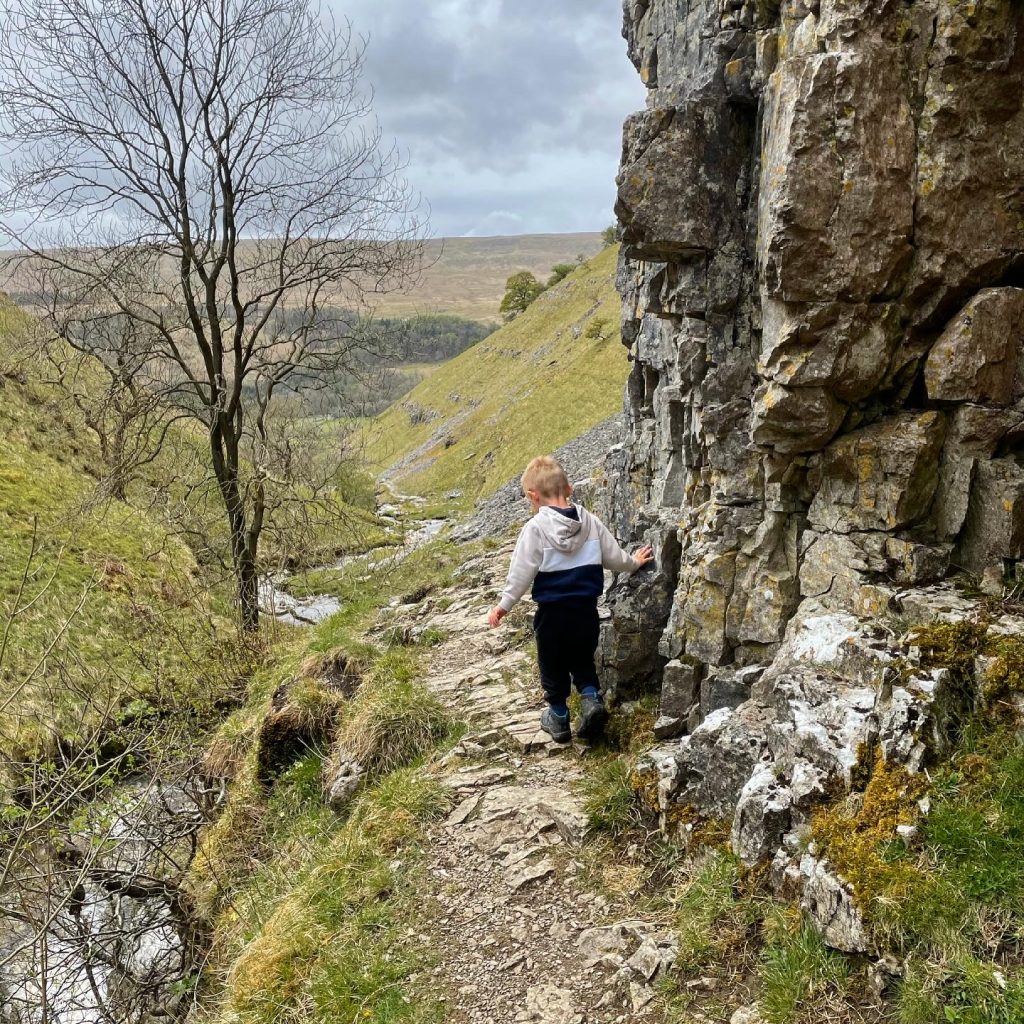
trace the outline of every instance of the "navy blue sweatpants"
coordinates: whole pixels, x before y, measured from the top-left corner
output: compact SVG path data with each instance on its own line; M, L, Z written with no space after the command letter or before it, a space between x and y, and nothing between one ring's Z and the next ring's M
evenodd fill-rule
M570 695L572 683L579 690L589 686L598 687L598 680L594 659L599 637L599 620L596 599L583 599L539 603L536 608L534 626L541 680L546 700L549 704L564 704Z

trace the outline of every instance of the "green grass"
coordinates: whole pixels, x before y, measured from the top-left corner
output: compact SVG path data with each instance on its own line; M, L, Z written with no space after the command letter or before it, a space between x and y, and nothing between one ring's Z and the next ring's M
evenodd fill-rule
M926 1024L931 1006L943 1006L944 1020L959 1024L1006 1024L1024 1019L1024 971L1021 966L1024 932L1024 741L1012 725L994 729L979 723L968 734L958 752L935 777L931 812L922 827L922 844L910 860L921 881L918 901L901 904L886 925L910 955L911 969L898 997L903 1024Z
M346 1022L426 1024L444 1019L441 1005L410 976L425 977L435 952L405 933L420 911L424 827L447 808L451 795L431 770L431 760L459 737L460 727L421 682L420 660L429 644L372 644L365 635L391 597L444 584L470 552L438 541L410 553L394 573L368 573L366 566L354 562L336 574L337 592L344 598L341 612L276 649L272 662L252 680L248 702L222 725L207 759L231 767L233 779L225 812L206 834L190 876L196 905L212 924L212 959L199 1020L227 1024L330 1024ZM289 704L306 723L319 723L321 741L302 751L268 784L258 781L256 742L271 696L284 682ZM324 803L324 771L337 757L356 758L366 770L364 785L340 815ZM319 680L342 656L362 682L346 700Z
M28 321L20 312L0 300L0 629L14 617L0 665L0 692L4 693L0 745L8 755L28 759L44 754L60 739L81 743L96 729L116 721L122 708L162 715L208 707L229 695L251 659L232 637L229 606L218 589L210 589L189 549L147 509L105 499L96 491L96 452L85 429L50 388L26 378L12 354L28 334Z
M407 976L429 967L429 952L408 942L405 933L408 921L415 919L417 886L420 881L422 826L446 809L447 793L427 774L414 765L387 775L357 798L347 819L339 825L327 816L315 793L320 764L312 755L282 778L266 811L268 849L280 852L250 878L246 887L232 895L218 924L217 948L229 964L222 992L206 1019L249 1024L355 1021L383 1024L400 1021L423 1022L439 1019L436 1005L429 999L412 1000L407 993Z
M843 955L827 948L813 926L800 920L799 916L773 907L764 924L767 935L757 968L757 976L760 983L759 1005L766 1024L786 1024L814 1011L822 999L842 998L849 983L850 965ZM809 1019L821 1019L812 1015Z
M408 473L397 478L399 489L437 496L456 489L472 499L489 494L519 473L533 455L549 453L619 410L629 365L618 335L619 301L614 284L618 247L609 247L553 289L543 294L518 318L466 352L443 365L367 428L367 452L373 462L384 469L430 441ZM429 410L436 417L416 424L409 414L411 409ZM594 323L604 326L601 331L587 330Z
M632 773L626 758L609 757L602 759L588 769L581 784L583 795L583 806L588 818L588 827L591 832L607 835L614 839L620 839L637 827L636 795L632 785Z
M750 904L736 895L740 892L739 864L730 854L720 850L712 850L699 857L674 894L675 913L679 943L678 963L683 972L694 973L713 969L717 964L725 962L735 946L743 941L748 925L755 917Z

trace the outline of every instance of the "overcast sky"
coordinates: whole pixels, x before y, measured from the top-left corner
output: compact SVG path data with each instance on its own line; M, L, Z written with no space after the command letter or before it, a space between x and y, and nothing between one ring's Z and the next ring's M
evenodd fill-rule
M350 19L356 32L369 37L366 76L375 91L374 107L387 138L395 138L410 158L407 176L431 206L431 233L437 236L483 235L599 230L613 222L614 183L624 117L644 104L644 90L627 57L621 34L622 0L331 0L334 11Z

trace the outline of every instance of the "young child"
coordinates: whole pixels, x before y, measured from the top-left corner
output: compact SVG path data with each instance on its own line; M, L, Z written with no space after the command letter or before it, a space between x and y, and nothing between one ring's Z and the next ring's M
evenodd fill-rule
M573 490L561 465L550 456L532 459L521 478L522 491L531 504L535 515L521 530L512 557L506 587L498 605L488 615L489 626L496 627L533 583L532 597L537 604L534 625L541 679L547 705L541 716L541 728L559 742L568 742L571 737L567 700L574 682L582 698L582 713L575 732L580 739L599 735L608 716L600 694L594 660L599 634L598 600L604 587L603 569L633 573L654 559L652 549L645 545L633 558L623 550L600 520L569 500Z

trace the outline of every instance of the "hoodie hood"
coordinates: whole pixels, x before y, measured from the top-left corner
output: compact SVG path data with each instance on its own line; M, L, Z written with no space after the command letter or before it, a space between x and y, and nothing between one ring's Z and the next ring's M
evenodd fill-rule
M537 527L549 545L559 551L569 553L579 549L590 532L588 526L589 513L581 506L572 504L579 519L571 518L559 512L552 506L542 506L535 517Z

